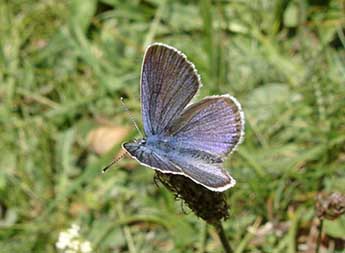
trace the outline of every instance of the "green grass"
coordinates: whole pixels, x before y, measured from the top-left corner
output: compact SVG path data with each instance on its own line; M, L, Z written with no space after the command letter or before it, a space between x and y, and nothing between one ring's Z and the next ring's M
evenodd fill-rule
M153 171L137 166L133 169L127 169L133 162L125 159L117 168L102 176L101 169L119 149L119 145L107 154L98 156L90 150L86 138L90 130L100 125L100 118L119 126L132 126L121 106L119 97L124 96L135 118L140 119L139 88L140 67L145 46L154 41L167 43L183 51L197 67L204 84L198 98L208 95L228 93L237 97L242 104L246 115L246 140L226 163L238 185L226 193L231 209L230 219L224 222L226 233L236 252L297 252L296 247L303 242L303 236L308 236L314 213L315 196L319 192L345 191L345 64L344 1L243 0L239 1L160 1L156 0L138 1L98 0L46 1L0 0L0 252L55 252L58 235L73 223L80 224L82 237L90 241L95 252L221 252L221 247L213 229L190 213L186 215L182 212L180 203L163 187L157 188L153 182ZM272 232L261 238L261 242L253 243L258 236L247 231L249 226L259 227L268 222L288 225L281 235Z

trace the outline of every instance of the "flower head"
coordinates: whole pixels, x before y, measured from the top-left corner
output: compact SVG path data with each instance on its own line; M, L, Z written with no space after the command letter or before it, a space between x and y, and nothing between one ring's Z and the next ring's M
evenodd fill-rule
M203 219L207 222L211 224L217 223L221 220L227 219L229 215L228 210L228 205L225 199L225 194L222 192L217 192L211 191L200 185L194 182L190 179L182 175L166 174L156 171L155 178L164 184L168 189L174 193L177 198L182 199L197 216Z
M60 232L58 240L56 243L56 248L60 250L65 253L88 253L92 252L92 250L91 243L88 241L83 239L80 235L80 229L79 225L75 224L72 224L70 228L65 231Z

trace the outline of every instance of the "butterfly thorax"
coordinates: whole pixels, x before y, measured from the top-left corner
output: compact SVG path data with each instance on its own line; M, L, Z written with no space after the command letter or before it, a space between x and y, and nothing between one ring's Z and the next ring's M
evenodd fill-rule
M175 141L168 137L164 137L156 135L152 135L135 141L126 143L123 145L125 149L131 153L131 151L135 151L139 150L144 151L149 151L158 152L160 151L164 153L168 153L175 150L176 149L176 145L174 145Z
M154 151L160 151L164 153L176 152L177 147L176 142L174 139L175 138L165 136L155 135L151 135L153 136L148 136L145 140L145 147L146 147Z

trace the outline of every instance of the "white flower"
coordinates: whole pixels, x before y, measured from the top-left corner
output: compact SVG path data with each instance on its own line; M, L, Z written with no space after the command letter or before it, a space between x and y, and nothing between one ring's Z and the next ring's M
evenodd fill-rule
M64 249L68 247L68 246L71 242L72 238L70 234L66 232L60 232L59 238L56 244L56 247L59 249Z
M70 228L65 231L60 232L58 240L56 243L56 248L60 249L62 253L91 253L92 251L91 243L88 241L83 239L80 235L80 228L77 224L72 224Z
M72 240L69 246L69 248L70 248L76 251L77 252L79 250L80 246L80 241L78 239L74 239L73 242Z
M84 253L90 253L92 251L91 244L89 241L85 241L81 243L80 248L81 252Z
M71 228L68 229L69 234L73 237L78 237L79 235L80 228L79 225L75 224L73 224L72 223Z

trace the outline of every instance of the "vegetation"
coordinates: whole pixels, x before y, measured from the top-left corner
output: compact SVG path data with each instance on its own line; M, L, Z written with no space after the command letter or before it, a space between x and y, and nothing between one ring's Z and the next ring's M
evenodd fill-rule
M221 245L214 229L195 216L162 185L158 187L153 182L154 171L145 168L130 159L125 159L104 175L100 171L120 149L120 142L132 139L137 134L120 102L121 95L136 119L140 122L139 81L141 63L145 46L154 41L166 43L183 51L199 70L203 84L198 99L208 95L229 93L237 97L243 106L246 117L246 137L244 143L226 162L226 166L237 181L237 185L226 193L230 209L230 218L224 222L225 233L236 253L245 252L302 252L315 242L311 232L315 226L315 200L318 193L345 192L345 40L344 23L345 0L238 0L234 1L88 0L55 1L51 0L0 0L0 252L57 252L56 244L61 233L72 226L95 252L222 252ZM343 216L335 220L324 222L320 245L320 252L326 248L333 249L327 252L344 252L345 221Z

